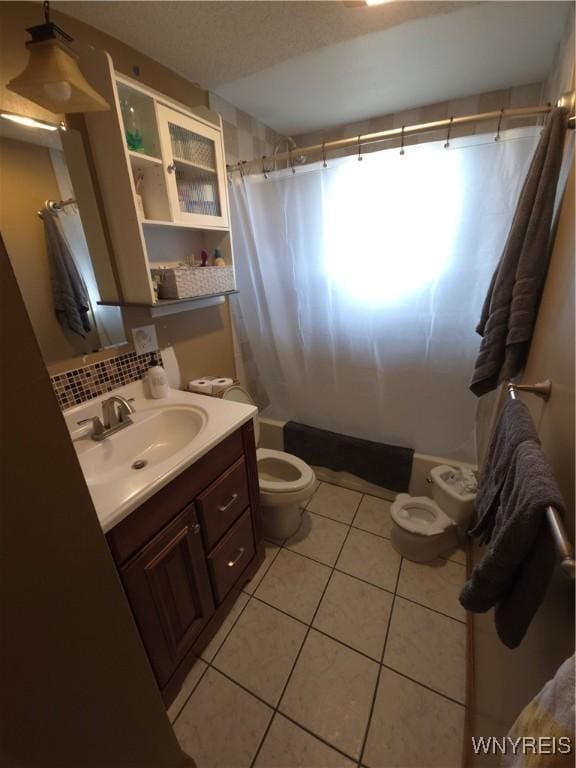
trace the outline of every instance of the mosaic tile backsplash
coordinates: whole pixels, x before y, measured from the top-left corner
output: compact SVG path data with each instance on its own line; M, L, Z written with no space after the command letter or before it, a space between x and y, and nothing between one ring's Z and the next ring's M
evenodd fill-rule
M134 351L125 354L107 359L51 376L52 385L61 409L63 410L90 400L112 390L143 378L150 364L151 354L137 355ZM157 359L161 364L161 357L160 352L155 352Z

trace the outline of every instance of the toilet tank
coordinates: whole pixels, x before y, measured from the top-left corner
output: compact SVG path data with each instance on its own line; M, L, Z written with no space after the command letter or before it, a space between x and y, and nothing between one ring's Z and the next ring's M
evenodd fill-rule
M451 520L461 527L467 525L471 518L474 510L474 502L477 494L460 491L454 481L455 468L447 465L439 465L431 469L432 493L432 498Z

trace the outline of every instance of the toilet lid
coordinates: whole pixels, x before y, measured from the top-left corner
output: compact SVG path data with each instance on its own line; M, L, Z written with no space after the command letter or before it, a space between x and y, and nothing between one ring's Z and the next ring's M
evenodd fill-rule
M391 506L390 513L394 522L402 528L410 532L429 536L441 534L454 523L433 500L427 497L413 497L406 494L399 494Z
M313 470L304 461L293 455L281 451L259 448L257 452L257 459L260 490L265 492L276 493L287 493L301 490L313 483L315 476Z
M248 392L242 387L238 385L231 385L223 394L222 399L254 406L255 404ZM260 433L260 429L258 417L254 417L253 421L254 423L254 434L256 447L259 443Z

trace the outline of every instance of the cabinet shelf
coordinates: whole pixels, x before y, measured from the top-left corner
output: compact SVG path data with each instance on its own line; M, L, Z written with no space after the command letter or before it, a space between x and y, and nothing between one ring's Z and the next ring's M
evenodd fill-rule
M143 307L153 309L164 307L174 306L192 302L222 297L239 293L239 290L234 289L232 290L224 291L198 296L194 296L178 299L160 299L154 303L141 302L103 301L98 301L97 305L108 306L133 307Z
M162 165L162 159L143 153L130 150L127 150L132 169L151 167L157 167Z
M203 225L199 225L192 223L147 219L141 219L141 223L144 227L159 228L185 229L190 230L190 229L202 231L229 231L229 226L220 227Z
M173 158L174 163L178 164L208 173L216 175L217 171L215 168L195 162L178 158Z

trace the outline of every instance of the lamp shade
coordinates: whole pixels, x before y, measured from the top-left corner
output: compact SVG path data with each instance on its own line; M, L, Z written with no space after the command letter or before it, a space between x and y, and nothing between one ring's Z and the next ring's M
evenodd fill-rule
M31 53L25 70L6 85L8 89L26 98L55 113L73 113L109 110L109 104L85 79L78 65L78 56L68 45L53 37L45 40L27 42L27 47Z

